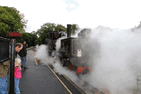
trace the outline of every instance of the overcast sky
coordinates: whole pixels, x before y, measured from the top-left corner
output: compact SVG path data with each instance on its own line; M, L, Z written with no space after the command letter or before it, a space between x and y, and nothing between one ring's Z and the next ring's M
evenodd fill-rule
M93 28L94 28L100 25L112 28L126 29L131 28L136 26L140 23L141 19L141 9L140 0L1 0L0 5L3 6L15 7L16 8L21 12L19 13L24 13L25 17L28 21L26 32L32 32L33 30L37 31L40 27L42 25L45 23L49 22L57 24L61 24L65 26L68 24L78 24L80 28L88 27Z

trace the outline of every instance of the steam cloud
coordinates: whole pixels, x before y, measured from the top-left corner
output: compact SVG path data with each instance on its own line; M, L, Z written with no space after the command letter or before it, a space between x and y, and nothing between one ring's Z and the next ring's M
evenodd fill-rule
M79 76L85 81L86 81L93 86L101 90L107 90L112 94L129 94L133 93L136 88L137 90L137 80L136 82L137 77L137 73L141 73L141 28L139 25L137 28L126 30L113 29L106 27L100 26L92 30L92 35L91 40L89 46L91 46L94 53L91 53L88 62L93 63L92 65L93 71L89 74ZM60 61L54 58L56 61L56 63L53 63L53 58L48 57L47 51L45 45L40 45L36 53L36 57L40 59L47 64L50 63L54 66L54 71L60 73L58 74L63 74L67 76L73 81L77 84L80 85L81 83L75 72L71 71L66 68L61 66ZM56 45L58 50L60 46L60 40L59 38ZM86 47L86 45L83 46Z
M117 29L113 30L106 27L102 27L102 26L93 30L93 38L98 40L100 49L97 50L99 50L100 58L98 58L94 56L92 56L93 60L93 71L89 76L85 77L82 78L87 81L92 85L95 87L99 88L101 90L106 90L110 91L110 94L130 94L134 92L134 91L137 87L137 72L140 72L141 66L140 62L141 60L141 41L140 43L141 37L141 28L135 28L133 32L131 29L127 30L119 30ZM93 59L97 59L97 61L96 61ZM99 32L96 31L98 30Z

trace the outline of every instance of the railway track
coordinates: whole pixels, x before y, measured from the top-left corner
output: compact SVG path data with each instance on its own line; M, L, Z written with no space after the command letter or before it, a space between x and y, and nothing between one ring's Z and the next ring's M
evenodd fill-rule
M82 94L110 94L109 91L101 90L98 89L89 84L88 82L84 81L83 84L84 82L83 87L80 86L75 84L74 82L65 75L62 75L71 83L80 91L85 91L86 89L86 92L85 93L83 92ZM138 74L137 81L137 87L134 88L136 88L133 93L130 94L141 94L141 73L136 73ZM48 65L53 69L54 69L52 65ZM32 50L31 49L33 50L34 49L32 48L28 50ZM87 93L88 90L89 93ZM38 61L37 59L35 60ZM39 62L36 63L38 64ZM80 79L82 80L81 77Z
M79 85L73 82L70 78L65 75L62 75L75 87L83 94L107 94L109 93L105 93L94 87L87 82L82 80L80 77L80 81L81 80L83 84L82 87ZM37 65L41 62L38 61L41 61L37 58L34 58L35 60L36 65ZM55 68L50 64L47 65L53 70ZM34 51L36 50L34 47L30 49L28 50L32 50L31 49ZM35 56L35 55L36 54L32 55ZM34 48L35 49L33 49L33 48Z
M82 92L82 94L107 94L94 87L91 85L88 82L84 81L80 78L81 81L82 81L83 84L82 87L72 81L69 77L67 77L66 75L63 75L73 86L75 86L79 91ZM52 70L54 69L52 65L49 65ZM83 90L83 89L85 89ZM85 92L85 93L84 93ZM108 94L108 93L107 93Z

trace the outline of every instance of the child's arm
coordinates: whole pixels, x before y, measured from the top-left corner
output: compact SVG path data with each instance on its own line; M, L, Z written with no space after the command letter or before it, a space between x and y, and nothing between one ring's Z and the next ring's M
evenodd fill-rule
M20 70L23 70L21 68L21 64L19 64Z

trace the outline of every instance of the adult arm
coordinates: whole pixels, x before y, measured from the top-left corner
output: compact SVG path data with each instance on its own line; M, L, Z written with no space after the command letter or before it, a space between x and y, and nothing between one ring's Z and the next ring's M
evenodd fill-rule
M5 78L5 77L7 74L9 70L10 66L10 60L8 60L0 64L0 77Z

